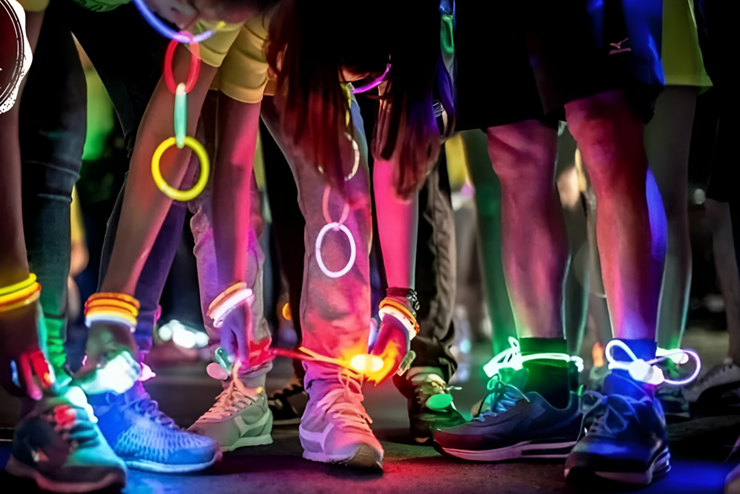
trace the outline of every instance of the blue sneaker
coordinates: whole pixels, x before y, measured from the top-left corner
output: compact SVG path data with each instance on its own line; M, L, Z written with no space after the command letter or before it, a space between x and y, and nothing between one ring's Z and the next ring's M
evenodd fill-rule
M32 479L43 490L68 493L83 493L111 487L125 488L127 472L124 462L115 455L98 428L93 422L95 418L81 389L74 387L67 387L57 396L47 396L38 402L33 412L23 419L15 431L10 458L5 470L12 475Z
M528 377L527 369L520 369L505 383L497 373L489 382L489 393L483 401L480 413L468 423L450 428L435 430L433 436L435 449L443 454L474 461L497 461L534 458L565 458L577 440L581 426L581 416L578 396L572 392L566 409L556 409L537 392L521 392Z
M604 381L603 394L591 391L584 395L584 404L590 405L585 415L593 415L594 419L585 436L580 439L566 460L565 471L566 478L572 475L593 475L625 483L645 485L650 484L654 477L667 473L670 468L670 459L664 414L660 402L647 391L645 386L612 372Z
M185 431L176 425L173 420L158 410L158 404L146 393L140 381L135 386L123 394L105 393L89 396L90 402L95 411L100 429L115 452L129 467L148 471L166 473L180 473L198 471L208 467L221 458L221 452L217 443L212 439Z

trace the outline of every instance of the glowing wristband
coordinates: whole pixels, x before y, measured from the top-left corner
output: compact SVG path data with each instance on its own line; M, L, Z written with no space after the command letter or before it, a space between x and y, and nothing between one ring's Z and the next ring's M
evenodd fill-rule
M113 299L122 301L127 302L136 308L137 310L140 309L140 304L138 300L134 297L130 296L126 294L113 292L101 292L91 295L85 305L94 300L105 299Z
M36 282L37 278L35 274L31 273L27 279L21 282L5 287L0 288L0 296L1 296L13 293L28 287L32 285Z
M206 150L197 140L187 135L184 140L184 144L194 151L198 157L200 162L200 175L195 185L190 190L182 190L176 189L167 184L161 175L160 166L160 160L163 153L170 147L176 143L175 137L168 138L159 145L152 158L151 169L152 175L156 184L161 191L170 198L182 202L186 202L194 199L203 191L207 183L210 170L210 164Z
M701 370L701 363L699 355L692 350L679 350L665 351L663 355L647 361L638 358L634 352L624 342L617 340L612 340L607 345L605 349L605 354L609 362L608 369L626 370L634 380L654 385L665 383L676 386L682 386L691 382L698 376ZM688 378L681 380L674 380L666 379L661 369L653 364L668 359L674 360L672 356L683 354L693 358L696 362L696 367L694 371ZM620 347L632 361L626 362L617 361L613 355L613 351L614 347ZM683 360L682 356L679 360Z
M138 316L138 310L134 306L129 303L118 300L112 299L97 299L88 301L85 305L85 310L87 311L92 309L113 307L124 309L133 316L136 317Z
M199 43L211 37L216 32L213 30L209 30L189 38L173 30L166 25L154 14L150 11L143 0L134 0L134 4L148 23L163 36L177 41L181 43L190 43L192 38L193 43Z
M254 298L253 292L250 288L246 287L246 283L241 282L233 285L226 290L210 304L206 315L212 319L214 327L218 328L222 326L226 316L239 306L246 302L251 303Z
M191 56L189 69L185 92L188 93L192 90L197 82L200 70L200 52L199 45L190 41L186 41L190 44L190 50ZM176 93L177 85L174 78L174 74L172 68L172 64L174 53L178 44L177 40L172 40L169 44L165 55L164 78L166 85L170 92ZM192 40L192 35L183 31L183 36L189 36Z
M184 147L184 142L186 137L187 123L187 97L184 83L179 83L176 90L174 117L175 143L180 150Z
M583 372L583 360L579 357L570 355L563 353L540 353L522 356L517 338L509 337L510 348L500 353L484 365L483 369L487 376L491 377L497 374L502 368L511 368L515 370L521 369L524 362L532 360L557 360L567 362L571 362L575 364L579 372Z
M86 316L90 314L99 314L103 313L108 314L112 314L123 317L127 318L135 322L138 316L134 316L130 311L126 310L116 307L97 307L87 310L85 313Z
M116 314L108 312L100 312L98 313L91 313L86 315L85 323L88 328L92 326L92 324L99 322L109 322L128 326L132 333L135 331L137 323L136 319L129 315Z
M28 297L36 291L40 289L40 285L35 282L34 283L26 287L12 293L5 295L0 296L0 306L10 304L19 301Z
M346 274L351 269L355 262L356 256L356 246L352 235L349 229L341 223L333 222L324 226L320 231L316 241L315 254L317 263L322 272L327 276L331 278L338 278ZM338 230L345 234L350 244L350 257L345 267L338 271L332 271L327 268L323 260L321 249L324 237L329 230Z
M413 339L420 331L420 327L416 319L408 309L401 304L391 299L384 299L380 304L379 312L381 316L387 314L394 316L401 321L409 332L410 339Z
M9 311L26 306L30 304L35 302L40 296L40 284L39 288L29 296L24 299L5 305L0 306L0 313Z

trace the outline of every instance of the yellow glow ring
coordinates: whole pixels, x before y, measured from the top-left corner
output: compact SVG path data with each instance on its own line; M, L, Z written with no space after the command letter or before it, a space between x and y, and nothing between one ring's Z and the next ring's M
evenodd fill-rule
M0 296L10 294L20 290L26 288L36 282L37 278L35 274L30 273L29 277L25 280L21 282L5 287L0 288Z
M126 310L128 312L135 317L139 316L138 315L138 310L131 304L127 302L119 300L113 299L99 299L95 300L91 300L86 304L88 312L93 308L110 307L114 307Z
M40 296L40 289L31 294L30 296L24 299L14 303L8 305L0 306L0 313L10 311L22 307L26 306L36 301Z
M188 190L181 190L174 188L167 184L161 174L160 167L160 161L161 157L165 151L176 143L175 137L168 138L158 146L152 158L151 167L152 176L157 186L165 195L174 200L182 202L187 202L197 197L204 189L207 183L210 170L210 164L206 150L197 140L187 135L183 143L188 147L198 156L200 164L200 172L198 180L194 186Z
M11 304L20 300L24 299L28 297L36 291L40 289L40 285L36 282L35 282L29 286L15 292L5 295L0 296L0 306Z
M113 292L99 292L101 293L96 293L90 296L85 304L88 305L92 301L96 300L107 299L120 300L128 303L134 306L137 310L140 309L140 304L138 300L132 296L126 294Z

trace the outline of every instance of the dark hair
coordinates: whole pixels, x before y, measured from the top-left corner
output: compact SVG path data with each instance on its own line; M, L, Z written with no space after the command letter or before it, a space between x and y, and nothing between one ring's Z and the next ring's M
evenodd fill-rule
M308 153L308 158L325 173L331 184L341 190L353 152L350 140L345 137L348 102L339 79L342 67L377 77L385 71L390 60L391 66L384 92L380 99L381 116L376 123L373 154L388 160L397 152L399 161L394 182L399 193L407 197L415 190L439 155L440 137L434 114L433 104L440 50L438 0L401 0L402 7L391 5L390 0L382 0L371 5L356 0L284 0L270 22L267 58L271 68L277 75L276 101L283 129L298 147ZM451 98L443 99L444 108L451 114Z

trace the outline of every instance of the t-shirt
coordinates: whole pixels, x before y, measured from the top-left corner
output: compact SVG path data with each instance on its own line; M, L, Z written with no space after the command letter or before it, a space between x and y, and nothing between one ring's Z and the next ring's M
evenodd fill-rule
M121 5L129 3L132 0L74 0L83 7L92 11L101 12L113 10ZM27 12L36 12L41 11L47 8L50 0L18 0Z

